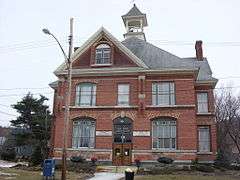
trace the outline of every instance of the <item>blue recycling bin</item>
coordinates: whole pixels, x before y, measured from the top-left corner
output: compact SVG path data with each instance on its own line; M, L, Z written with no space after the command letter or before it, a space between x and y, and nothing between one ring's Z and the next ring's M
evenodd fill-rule
M55 172L55 160L53 159L46 159L44 160L43 169L43 176L46 177L53 177Z

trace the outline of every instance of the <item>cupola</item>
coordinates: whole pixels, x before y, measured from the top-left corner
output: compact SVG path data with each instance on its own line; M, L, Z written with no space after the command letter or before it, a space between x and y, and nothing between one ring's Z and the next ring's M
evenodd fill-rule
M146 40L144 32L144 27L146 27L148 25L147 22L146 14L142 13L137 7L135 4L134 5L127 14L123 15L122 18L126 29L126 33L124 34L124 38L136 37L141 39Z

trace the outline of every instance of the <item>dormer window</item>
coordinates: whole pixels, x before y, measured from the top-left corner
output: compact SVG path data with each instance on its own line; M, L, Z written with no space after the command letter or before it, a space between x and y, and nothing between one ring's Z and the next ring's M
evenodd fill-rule
M96 47L95 54L95 64L110 64L111 60L110 62L111 52L111 47L107 44L103 43L105 44L101 44Z

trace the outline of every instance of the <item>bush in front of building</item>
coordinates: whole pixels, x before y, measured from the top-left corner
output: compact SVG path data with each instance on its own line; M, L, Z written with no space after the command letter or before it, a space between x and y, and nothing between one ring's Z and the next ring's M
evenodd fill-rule
M160 157L156 160L160 163L167 164L172 164L174 160L168 157Z
M87 160L82 156L71 156L70 158L71 162L76 163L83 163Z
M14 150L10 150L8 151L3 151L1 154L1 159L8 161L12 161L15 160L16 154Z
M211 165L199 164L195 164L197 165L193 165L192 168L194 170L202 172L211 173L215 172L215 168Z
M177 169L175 165L167 165L163 166L155 166L151 168L150 169L149 174L154 175L168 174L172 174L173 172L177 171Z

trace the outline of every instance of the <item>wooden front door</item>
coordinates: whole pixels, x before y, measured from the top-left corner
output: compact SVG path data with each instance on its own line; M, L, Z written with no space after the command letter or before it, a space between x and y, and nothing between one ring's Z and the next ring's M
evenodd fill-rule
M113 139L113 153L112 155L113 165L121 166L126 165L131 165L132 159L132 123L130 119L128 118L120 118L120 117L114 120L114 125L113 130L114 128Z
M125 143L118 144L114 143L113 146L113 165L120 166L121 166L131 165L132 157L131 159L132 155L132 144L123 144Z

